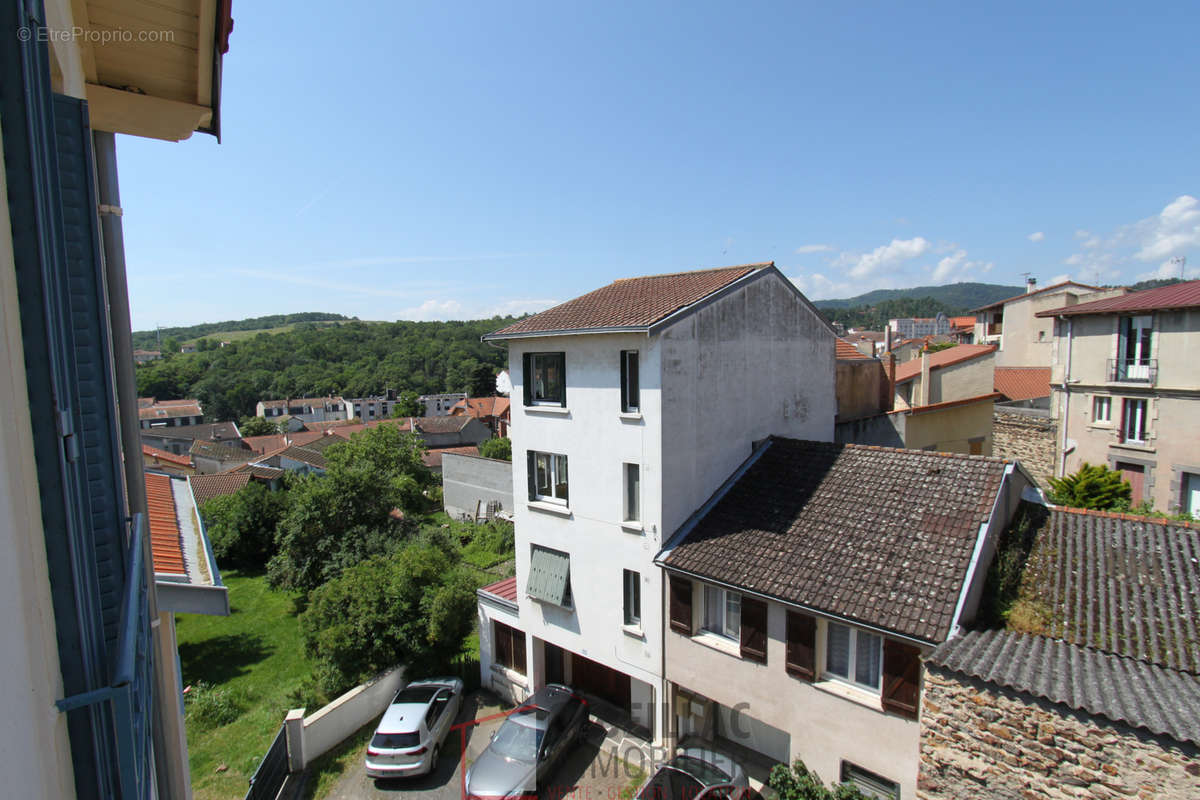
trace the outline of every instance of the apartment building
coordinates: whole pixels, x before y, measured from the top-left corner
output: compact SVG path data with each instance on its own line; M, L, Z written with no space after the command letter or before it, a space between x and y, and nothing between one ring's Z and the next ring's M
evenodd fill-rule
M0 361L0 631L7 645L0 652L0 703L5 723L0 734L0 768L6 796L17 798L188 798L191 794L178 661L168 616L174 609L158 592L151 541L157 522L169 524L169 515L150 522L142 460L122 231L122 211L117 178L116 133L173 141L219 131L221 70L232 24L228 3L180 2L166 14L148 4L23 0L0 4ZM103 19L104 30L130 33L94 47L89 18ZM154 48L143 46L138 35L158 34ZM221 589L213 584L202 589L220 601ZM188 191L164 181L162 191Z
M621 280L484 337L507 345L512 383L513 494L516 537L516 580L481 589L479 604L482 683L516 700L548 682L564 681L621 712L659 741L668 727L662 670L662 579L653 559L664 543L750 455L754 444L773 434L829 442L835 414L833 330L772 263Z
M1131 485L1134 505L1147 501L1162 511L1200 514L1200 366L1195 357L1200 350L1200 280L1038 312L1039 318L1056 323L1051 408L1059 426L1055 475L1074 473L1084 462L1105 465L1122 472Z

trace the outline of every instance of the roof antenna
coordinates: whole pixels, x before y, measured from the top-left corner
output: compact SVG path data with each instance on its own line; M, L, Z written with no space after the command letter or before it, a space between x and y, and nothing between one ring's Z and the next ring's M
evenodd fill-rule
M1173 265L1178 265L1179 269L1179 277L1181 281L1185 278L1185 267L1187 259L1186 256L1174 256L1168 262Z

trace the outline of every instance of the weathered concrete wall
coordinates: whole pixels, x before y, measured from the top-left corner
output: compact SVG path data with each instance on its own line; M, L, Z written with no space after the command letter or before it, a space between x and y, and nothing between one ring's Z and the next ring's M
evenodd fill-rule
M879 360L849 359L838 359L836 363L836 385L837 421L856 419L884 412L890 391L884 366Z
M841 444L850 443L905 448L906 417L903 413L884 414L838 422L835 426L835 442Z
M397 666L352 689L308 717L303 716L304 709L292 709L286 718L290 767L293 772L303 769L315 759L339 744L365 724L381 714L387 708L395 694L406 685L404 666Z
M443 504L445 512L453 518L475 515L477 503L481 513L485 512L490 501L500 502L500 510L507 515L512 515L514 510L513 495L513 467L511 462L461 454L445 453L442 458Z
M1063 800L1067 798L1191 798L1200 796L1200 753L1196 748L1025 695L928 666L925 671L921 725L921 762L917 797L926 800L954 800L985 797L1000 800Z
M1038 409L1021 409L996 406L993 412L993 454L998 457L1018 460L1043 490L1049 487L1047 478L1054 475L1055 457L1058 427L1056 421L1045 411Z

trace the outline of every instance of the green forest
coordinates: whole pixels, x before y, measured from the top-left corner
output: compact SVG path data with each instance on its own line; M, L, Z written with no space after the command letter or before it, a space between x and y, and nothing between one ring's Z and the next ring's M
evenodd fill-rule
M162 340L169 338L179 341L186 341L216 333L257 330L280 327L305 322L347 321L353 319L340 314L321 312L303 312L290 314L280 314L239 320L210 323L181 327L161 327L156 330L136 331L132 332L132 342L135 349L157 350Z
M154 396L162 399L199 398L209 421L236 419L253 414L258 399L335 395L358 398L390 389L426 394L460 390L476 395L507 362L507 350L481 343L480 337L515 321L512 317L473 321L368 323L351 321L330 327L307 321L288 331L272 334L264 333L219 347L188 354L165 353L163 358L137 367L138 396Z

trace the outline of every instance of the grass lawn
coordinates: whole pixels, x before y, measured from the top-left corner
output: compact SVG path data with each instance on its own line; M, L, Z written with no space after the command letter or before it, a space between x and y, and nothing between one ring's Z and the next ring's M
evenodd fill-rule
M204 731L189 722L187 730L192 784L196 800L241 797L247 789L249 779L278 730L290 705L289 694L312 675L312 665L305 655L293 595L271 590L262 575L242 575L230 569L221 576L229 589L232 612L229 618L182 614L176 616L178 645L184 686L203 681L229 690L246 711L231 724Z

